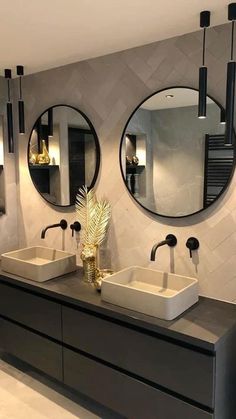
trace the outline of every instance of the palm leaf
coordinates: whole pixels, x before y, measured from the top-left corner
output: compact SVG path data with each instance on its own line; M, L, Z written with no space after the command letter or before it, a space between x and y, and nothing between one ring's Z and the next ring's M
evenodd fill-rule
M83 186L83 187L79 189L79 192L76 197L76 203L75 205L78 216L78 220L83 228L84 237L84 241L88 243L89 237L88 238L89 233L89 227L95 213L96 206L97 202L95 194L94 189L90 189L89 192L87 186Z
M88 191L87 186L83 186L85 187L80 188L78 193L76 197L76 209L78 216L78 221L80 222L83 229L83 236L84 245L93 245L97 246L101 244L105 237L106 232L108 223L111 213L111 208L109 203L105 201L97 201L95 193L93 188Z
M96 208L90 223L88 233L88 239L89 243L97 246L101 244L105 237L106 232L108 223L111 213L111 208L109 203L105 201L101 201L96 203Z

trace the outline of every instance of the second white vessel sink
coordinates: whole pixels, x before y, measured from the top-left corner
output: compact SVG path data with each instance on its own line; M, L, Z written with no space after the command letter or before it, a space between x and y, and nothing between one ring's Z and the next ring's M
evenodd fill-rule
M167 320L172 320L178 316L198 301L198 281L197 279L149 269L135 266L120 271L102 280L101 292L102 300L139 312L152 316Z
M33 247L30 247L2 254L2 270L37 282L43 282L76 270L76 255L68 252L40 246Z

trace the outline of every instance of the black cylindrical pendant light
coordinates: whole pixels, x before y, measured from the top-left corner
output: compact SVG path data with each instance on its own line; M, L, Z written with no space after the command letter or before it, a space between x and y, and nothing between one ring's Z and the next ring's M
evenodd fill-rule
M25 132L25 127L24 108L24 102L22 96L22 78L24 74L24 67L20 65L16 66L17 74L19 77L19 91L18 110L18 114L19 128L19 132L20 134L24 134Z
M38 155L39 153L40 155L41 150L41 146L42 134L42 129L41 118L39 118L36 123L37 140Z
M226 120L225 109L223 108L221 108L220 115L220 124L224 125L226 124Z
M10 153L14 153L14 147L13 128L13 115L12 108L11 97L10 80L12 77L11 69L5 69L5 77L7 80L8 93L7 104L7 116L8 136L8 152Z
M232 146L234 138L234 112L235 90L235 83L236 63L234 60L234 29L236 17L236 3L231 3L228 7L228 20L232 22L231 41L231 51L230 60L227 65L227 72L226 95L226 121L225 142L225 146Z
M52 137L53 135L53 108L49 108L48 113L48 137Z
M205 65L205 55L206 33L206 28L210 26L210 12L208 11L202 11L200 14L200 28L204 28L203 33L203 46L202 65L199 69L199 91L198 112L198 117L201 118L206 118L206 114L207 92L207 68Z

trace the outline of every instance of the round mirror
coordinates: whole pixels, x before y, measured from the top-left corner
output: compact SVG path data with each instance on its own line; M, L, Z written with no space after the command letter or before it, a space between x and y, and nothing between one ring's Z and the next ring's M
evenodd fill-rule
M52 204L59 206L69 206L74 205L76 196L80 187L84 185L90 187L94 186L98 174L100 159L100 152L98 138L91 122L82 112L70 106L64 105L57 105L48 109L42 113L35 123L31 132L28 149L28 161L30 174L33 182L36 188L43 198Z
M149 211L158 215L168 217L181 217L188 216L203 210L213 203L225 190L231 179L234 168L234 146L224 146L224 133L225 129L224 110L213 98L207 97L207 117L203 119L198 118L198 91L191 88L177 87L163 90L152 95L138 106L129 119L123 132L120 148L120 164L124 181L132 197L143 207Z

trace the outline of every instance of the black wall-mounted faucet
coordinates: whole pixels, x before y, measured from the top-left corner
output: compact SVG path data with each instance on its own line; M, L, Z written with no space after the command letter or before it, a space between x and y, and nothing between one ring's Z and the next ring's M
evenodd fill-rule
M164 245L168 245L170 247L174 247L177 243L177 237L172 234L168 234L166 237L166 239L154 245L151 251L150 259L151 261L155 261L156 252L158 248Z
M192 251L197 250L199 248L200 244L197 238L193 237L192 237L188 238L188 239L186 243L186 246L189 250L190 254L190 258L192 258Z
M74 232L79 232L81 229L81 224L77 221L74 222L74 223L70 225L70 229L72 230L72 237L74 236Z
M64 230L67 228L67 224L68 225L66 220L62 219L60 222L60 223L50 225L43 229L41 233L41 239L44 239L46 234L46 232L48 229L60 227L63 231Z

